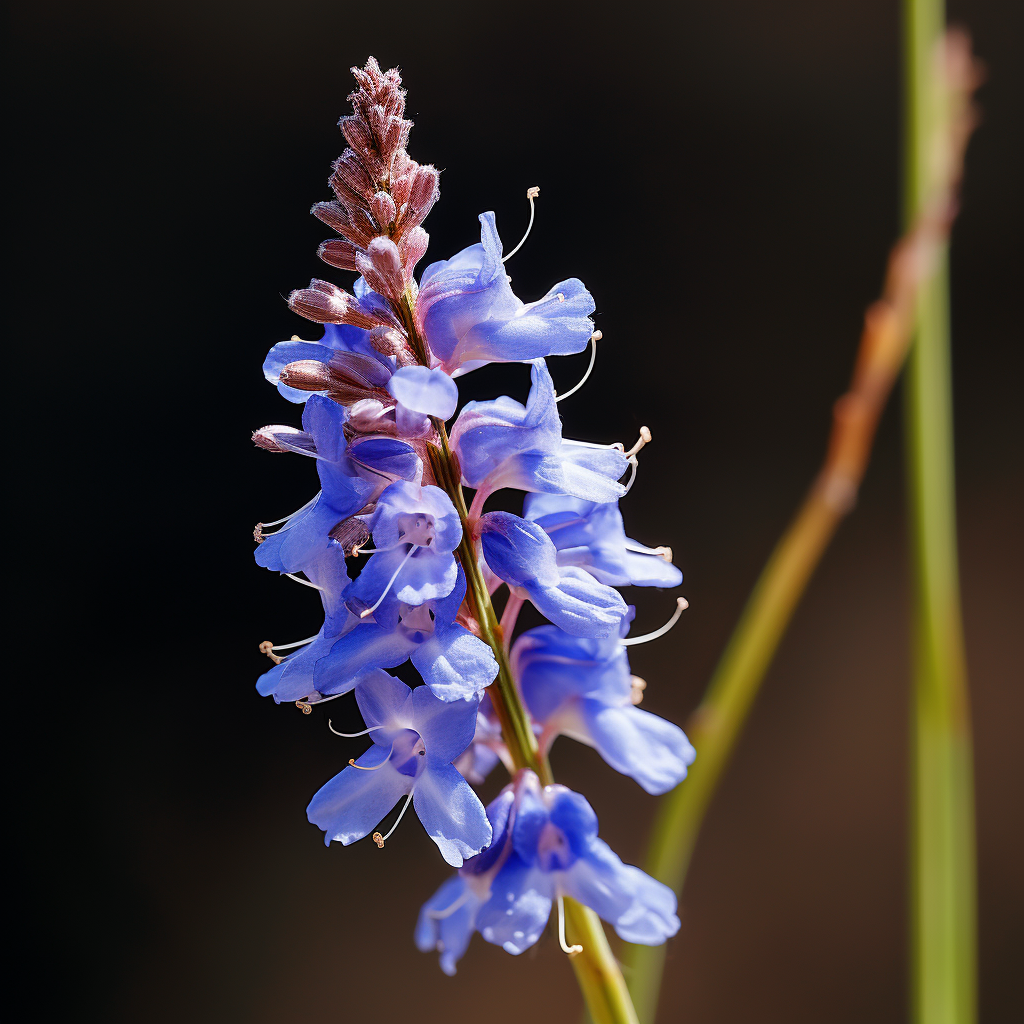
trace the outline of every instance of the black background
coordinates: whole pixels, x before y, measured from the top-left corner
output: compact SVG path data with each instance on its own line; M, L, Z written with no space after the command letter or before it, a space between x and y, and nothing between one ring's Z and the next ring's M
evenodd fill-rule
M47 941L29 987L87 1016L116 1021L575 1020L579 999L567 965L549 936L518 961L477 939L452 980L410 941L418 905L447 874L432 844L411 817L382 853L368 843L327 850L303 813L309 795L362 747L330 736L322 713L307 717L255 695L259 640L293 640L316 631L317 596L252 565L250 528L295 509L316 487L309 464L254 450L250 430L299 417L260 376L264 351L278 339L316 331L288 311L281 296L326 271L314 253L325 232L306 210L324 197L353 65L370 55L402 67L415 126L410 153L443 169L426 265L477 240L477 213L494 208L508 248L526 225L525 188L541 185L534 235L509 265L518 295L533 300L560 278L579 275L595 295L604 339L591 383L561 407L568 436L630 443L643 422L655 433L623 512L634 537L673 545L691 607L669 639L633 651L633 668L650 682L644 706L682 722L697 700L758 569L822 458L831 404L847 381L864 308L875 297L899 219L899 5L873 0L584 5L186 3L164 5L35 3L15 9L12 55L13 213L28 230L13 260L14 347L30 402L12 440L39 479L13 503L40 541L25 552L45 579L38 615L71 601L16 691L51 696L15 731L60 779L43 790L21 785L45 820L27 819L17 841L59 906L33 915ZM839 534L793 623L702 836L681 906L682 930L672 943L661 1019L700 1022L900 1021L905 1017L906 568L898 398L886 415L858 509ZM1021 455L1021 5L1010 0L953 4L989 69L953 250L958 483L964 602L976 724L983 1020L1021 1020L1022 890ZM655 800L565 739L553 751L556 775L592 800L607 838L626 860L640 860ZM491 367L465 380L463 398L526 392L522 367ZM638 628L654 628L671 610L670 596L637 594ZM578 379L587 357L551 361L560 391ZM355 723L354 708L339 700L331 715Z

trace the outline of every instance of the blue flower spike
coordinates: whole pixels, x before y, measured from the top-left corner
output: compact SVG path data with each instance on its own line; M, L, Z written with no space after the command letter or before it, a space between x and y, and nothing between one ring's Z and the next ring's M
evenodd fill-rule
M491 212L480 214L480 241L416 274L429 243L423 222L439 197L439 171L410 158L402 78L371 60L354 74L353 111L339 123L348 146L331 168L332 197L311 210L334 234L317 253L332 269L356 276L346 287L319 278L288 295L290 310L322 327L317 341L294 336L271 347L262 369L301 423L268 425L252 434L258 448L309 459L312 497L291 514L255 527L256 564L318 592L319 605L300 641L259 644L274 665L257 680L257 692L308 714L333 699L354 699L366 727L338 737L369 744L312 796L306 813L329 847L369 837L382 850L411 807L447 864L457 870L422 907L414 934L418 949L439 952L442 971L453 975L474 934L516 956L535 944L551 922L567 956L586 949L566 941L563 902L567 896L590 908L627 941L657 945L679 928L673 891L620 859L598 836L597 818L586 798L552 781L546 756L559 736L585 744L650 794L665 794L685 778L695 752L681 729L639 706L647 684L631 671L628 648L665 635L687 605L679 596L673 616L654 632L630 636L634 612L618 591L625 586L676 588L683 582L668 546L650 547L628 536L620 507L637 478L638 454L652 436L645 426L636 445L598 444L565 437L558 402L579 391L595 363L594 298L579 280L567 277L531 303L518 298L505 266L531 233L537 188L529 189L530 224L522 241L506 255ZM460 404L462 376L486 363L529 363L531 385L524 404L506 395ZM594 344L589 369L572 391L557 397L546 358L579 354ZM475 792L501 765L513 779L486 808ZM516 633L517 615L528 602L548 623ZM519 492L522 504L484 511L498 490ZM390 674L403 666L412 686ZM491 597L503 608L499 624Z

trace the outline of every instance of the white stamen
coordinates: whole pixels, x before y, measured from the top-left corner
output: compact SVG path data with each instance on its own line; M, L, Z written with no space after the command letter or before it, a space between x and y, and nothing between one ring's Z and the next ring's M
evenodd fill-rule
M565 921L563 896L560 893L557 898L558 920L558 936L561 949L565 953L570 957L574 957L584 950L580 944L575 944L570 947L567 943L565 933Z
M594 367L596 360L597 348L596 343L602 336L601 331L595 331L591 338L591 358L586 372L577 384L567 392L555 398L556 403L560 402L572 395L584 385L589 377Z
M265 645L270 650L278 651L279 650L285 650L302 646L310 643L317 639L319 634L300 641L283 644L274 644L264 641L260 646L261 653L268 653L263 649Z
M575 446L601 450L617 450L624 453L624 445L620 442L605 444L590 442L567 438L563 438L563 443Z
M688 606L687 600L680 596L677 600L677 607L671 618L660 628L650 633L636 637L627 638L619 641L622 646L630 646L648 642L658 638L662 636L672 629L680 617L682 613Z
M284 575L299 583L318 590L323 592L325 588L321 587L310 581L302 578L292 573L284 573Z
M652 438L650 430L645 426L641 426L640 431L640 437L637 443L628 451L624 453L627 458L633 458L646 444L651 442Z
M382 836L379 832L375 832L372 837L378 848L383 849L385 841L393 834L405 813L413 797L414 790L409 793L396 821L388 832Z
M470 889L466 888L465 890L455 901L442 911L428 911L426 916L435 920L442 920L447 918L452 915L455 911L465 904L472 894Z
M387 755L383 761L375 766L367 767L356 764L355 759L349 759L348 764L352 767L364 771L375 771L384 767L389 761L394 749L394 741Z
M317 490L316 494L304 505L300 509L296 509L291 515L287 515L282 519L274 519L273 522L261 522L260 526L277 526L294 518L312 505L321 494ZM273 536L268 533L267 537ZM281 531L279 528L279 535Z
M417 549L418 545L412 545L409 551L404 557L376 602L371 606L363 610L360 614L360 618L365 618L372 614L381 604L407 562Z
M656 548L652 548L638 543L627 538L625 546L628 551L660 557L666 561L671 563L673 556L673 552L671 546L660 546Z
M385 728L384 726L370 727L359 732L349 733L344 733L334 729L329 718L328 723L330 731L339 737L348 738L357 738L369 734L370 732Z
M531 231L534 222L535 212L534 200L539 196L539 187L535 186L528 189L526 195L530 205L530 216L528 226L523 237L513 250L503 257L502 262L503 264L509 260L523 245L527 239Z

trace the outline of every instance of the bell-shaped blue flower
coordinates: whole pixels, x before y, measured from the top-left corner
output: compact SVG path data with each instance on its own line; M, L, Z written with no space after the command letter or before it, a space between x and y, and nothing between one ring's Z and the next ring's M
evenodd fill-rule
M485 809L467 782L452 764L473 739L478 701L442 702L425 687L411 688L380 670L362 675L355 688L356 699L374 746L317 791L308 808L308 820L324 830L327 846L333 839L347 845L367 835L404 795L411 799L420 821L449 864L457 867L488 845L492 835Z
M560 567L557 562L555 546L540 526L507 512L491 512L482 516L479 522L482 549L488 566L494 574L507 583L515 595L530 600L541 613L568 633L578 636L601 637L616 633L628 607L617 591L599 582L587 572L574 566Z
M461 540L462 530L459 515L447 494L439 487L406 481L397 481L383 490L366 522L374 541L374 553L356 580L347 587L344 596L349 608L363 617L372 614L376 622L392 626L397 621L399 604L418 606L429 600L447 597L456 585L457 567L453 552Z
M590 907L626 941L656 946L675 934L679 927L674 892L636 867L625 865L597 835L597 817L584 797L560 785L542 787L534 773L524 770L489 808L494 837L488 850L465 864L460 874L463 885L448 883L444 897L440 890L422 909L416 935L418 947L426 951L440 943L458 953L442 963L447 973L454 972L456 956L466 948L471 928L512 954L520 954L539 940L557 899L567 895Z
M325 696L348 692L362 672L370 668L394 668L410 659L435 696L447 701L476 696L494 680L499 668L490 647L454 619L466 594L466 578L460 566L454 590L446 597L411 606L398 603L396 622L385 624L351 615L352 626L315 665L312 689Z
M433 356L452 377L489 362L528 361L550 355L567 355L583 351L592 335L593 325L589 318L595 308L593 299L581 282L573 278L554 285L542 299L526 305L514 295L502 262L502 247L493 212L480 214L481 242L465 249L450 260L430 264L422 275L417 300L416 313Z
M560 566L575 566L585 569L601 582L614 587L633 585L665 588L678 586L682 581L682 574L671 562L671 550L667 548L652 548L642 545L626 536L621 515L616 502L598 503L563 494L530 493L524 500L524 518L540 526L551 539L557 550L557 561Z
M633 703L643 694L630 672L627 654L618 634L602 639L587 639L569 635L552 625L531 629L518 638L510 651L513 671L533 720L544 725L544 734L549 740L561 733L595 748L612 768L635 779L648 793L663 794L676 786L685 777L696 753L681 728L654 714L642 710ZM620 626L622 635L628 630L633 614L632 608Z
M536 360L531 368L532 384L526 407L506 395L492 401L467 403L452 426L451 441L459 456L465 483L478 490L473 507L481 507L486 496L504 486L528 491L567 494L592 502L613 502L625 493L626 487L618 482L628 469L629 461L620 446L591 446L563 440L552 380L543 360Z

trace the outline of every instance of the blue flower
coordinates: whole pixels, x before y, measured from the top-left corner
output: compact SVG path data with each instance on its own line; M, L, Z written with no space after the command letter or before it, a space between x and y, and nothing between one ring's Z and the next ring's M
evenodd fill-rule
M450 260L430 264L422 275L415 310L432 353L449 375L455 376L489 362L527 361L550 355L568 355L584 350L594 329L589 318L595 308L593 299L581 282L573 278L556 284L542 299L526 305L514 295L502 263L502 248L493 213L480 214L481 242L460 252Z
M626 941L651 945L660 944L677 932L676 898L671 889L621 860L597 835L597 818L586 799L561 785L541 786L534 773L524 770L488 809L494 835L489 849L463 866L459 882L448 881L422 909L416 931L417 946L424 951L441 946L443 969L452 974L473 930L513 954L520 954L536 942L544 930L556 900L567 895L592 908Z
M641 695L631 675L626 651L618 634L604 639L584 639L569 635L552 625L531 629L518 638L510 651L513 671L533 720L544 725L544 736L549 742L557 734L567 735L597 749L606 762L616 770L635 779L649 793L662 795L684 779L696 753L681 729L658 716L640 709L633 703ZM628 629L632 616L632 608L620 627L623 636Z
M435 417L445 422L454 414L458 400L458 387L445 371L439 368L429 369L424 366L407 366L396 370L388 384L388 391L396 401L396 428L401 436L415 437L427 434L430 429L429 417Z
M367 835L404 795L410 799L421 822L449 865L460 867L464 859L480 852L491 840L491 828L482 803L452 763L472 741L475 727L477 700L442 702L426 686L413 689L382 671L364 674L355 686L356 700L373 741L374 746L317 791L308 808L309 821L324 830L327 846L334 839L346 846ZM382 847L387 835L377 840Z
M371 668L394 668L409 659L435 695L445 701L475 696L494 680L499 668L490 647L455 620L466 593L465 573L459 567L454 589L446 598L428 600L416 606L399 603L395 623L381 624L374 621L362 621L353 614L350 619L351 626L315 665L311 689L325 696L348 692L362 672Z
M254 555L258 564L279 572L293 573L302 572L322 558L333 528L363 510L393 479L418 480L422 473L422 463L410 443L391 438L366 438L347 445L344 430L347 415L344 408L322 396L312 395L303 410L303 431L282 432L267 428L261 434L269 433L266 444L274 443L277 450L293 451L315 457L322 490L309 504L291 516L277 532L263 535Z
M507 512L490 512L481 517L478 527L485 561L493 573L508 584L513 595L531 600L540 612L567 632L577 636L602 637L616 633L628 607L617 591L599 582L587 572L573 566L558 566L555 546L540 526Z
M354 582L346 588L344 596L349 608L364 618L372 613L376 622L392 626L397 622L399 605L419 606L428 600L448 597L457 583L457 566L453 553L462 538L461 520L449 497L441 488L402 480L389 485L378 497L375 509L365 522L373 538L375 551Z
M592 502L614 501L625 493L626 487L618 482L630 464L620 446L591 446L563 440L552 380L543 360L536 360L531 369L532 387L525 407L506 395L492 401L467 403L452 428L451 443L458 453L465 483L478 491L473 505L481 507L486 496L504 486L528 491L568 494Z
M625 535L622 518L616 502L598 503L563 494L545 494L533 493L527 495L524 504L524 517L542 528L552 540L557 550L557 561L560 566L577 566L586 570L602 583L617 587L632 585L668 588L678 586L682 581L682 574L671 562L671 549L645 547Z

